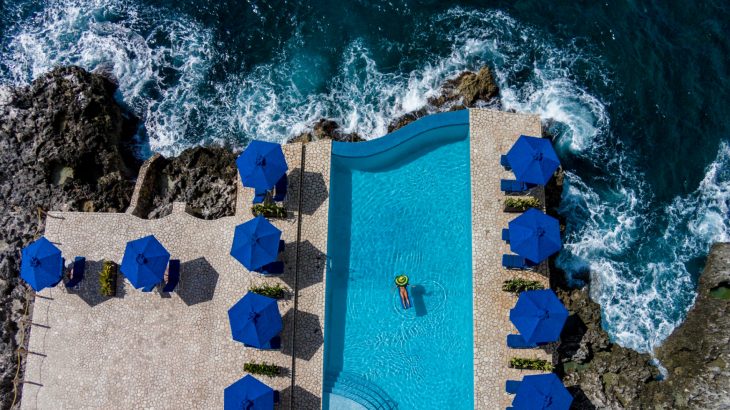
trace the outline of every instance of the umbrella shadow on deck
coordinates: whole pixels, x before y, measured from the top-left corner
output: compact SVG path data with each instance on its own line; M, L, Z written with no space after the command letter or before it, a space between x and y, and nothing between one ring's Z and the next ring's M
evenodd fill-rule
M219 273L212 267L205 257L201 257L190 261L182 262L180 268L180 282L175 291L187 306L190 306L209 301L213 298L219 277Z
M302 174L301 168L295 168L289 175L289 188L287 202L287 209L295 210L299 203L299 193L300 181L303 182L302 187L303 195L301 203L301 213L308 215L312 215L327 199L329 194L327 185L322 174L317 172L308 172L306 171Z
M323 281L327 261L326 254L313 245L310 241L306 240L299 244L299 271L296 279L294 274L296 267L295 265L297 248L294 246L287 247L285 256L287 263L286 272L291 274L282 275L281 278L291 289L295 289L295 281L299 290L303 289Z
M282 390L280 394L283 408L289 408L290 398L293 394L293 404L292 408L296 409L299 408L321 408L321 398L305 389L299 386L294 386L293 391L291 385Z
M309 361L324 343L322 327L318 316L314 314L299 310L296 314L296 339L293 347L291 337L282 338L282 353L290 356L292 355L297 358ZM284 326L294 326L294 317L295 313L294 309L290 309L282 318Z
M125 278L119 270L119 266L117 264L116 291L116 295L111 297L102 295L99 279L104 260L96 261L86 260L83 280L75 288L66 288L64 284L65 280L56 285L68 293L76 295L89 306L93 307L114 298L123 298L126 294L124 283Z

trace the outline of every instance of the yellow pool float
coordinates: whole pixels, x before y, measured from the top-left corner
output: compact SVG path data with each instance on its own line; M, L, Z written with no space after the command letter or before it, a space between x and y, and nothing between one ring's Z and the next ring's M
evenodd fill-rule
M409 280L407 276L405 275L400 275L395 278L395 284L400 287L408 285Z

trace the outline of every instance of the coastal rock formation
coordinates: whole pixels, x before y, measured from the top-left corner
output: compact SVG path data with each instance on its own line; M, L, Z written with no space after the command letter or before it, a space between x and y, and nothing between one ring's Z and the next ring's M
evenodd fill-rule
M177 156L169 159L158 155L154 158L147 175L150 180L151 189L147 197L147 203L142 205L144 209L139 216L153 219L162 217L171 213L173 202L178 201L186 202L188 212L202 219L214 219L233 215L235 211L237 169L235 163L237 155L228 149L217 147L195 147L187 149Z
M730 243L713 244L704 271L699 280L698 293L695 303L684 321L655 351L656 357L667 370L666 380L648 386L641 400L642 408L663 409L689 408L694 409L730 409Z
M128 205L139 164L131 154L129 146L137 126L137 119L123 110L114 100L115 84L105 77L89 73L78 67L62 67L54 70L36 80L28 87L4 90L0 103L0 198L2 204L0 216L0 317L3 328L0 340L0 406L8 409L13 398L13 381L17 368L15 353L20 336L18 322L26 303L26 287L19 282L18 273L21 248L37 237L44 230L44 217L39 210L124 211Z
M591 300L586 288L572 291L559 290L556 292L571 314L563 331L558 350L558 370L563 376L563 382L574 397L574 409L620 409L639 408L641 393L647 385L656 384L659 371L651 363L651 355L641 354L611 342L607 333L601 326L601 313L600 306Z
M339 125L336 121L322 118L313 125L311 131L305 132L297 136L290 139L287 143L295 143L299 142L306 143L323 139L327 139L344 142L360 142L365 140L356 133L344 133Z
M487 66L483 66L478 72L464 71L456 77L445 82L442 86L439 95L429 98L427 107L404 115L391 122L388 127L388 133L398 129L424 116L438 112L450 111L476 107L491 107L500 108L499 89L491 69Z

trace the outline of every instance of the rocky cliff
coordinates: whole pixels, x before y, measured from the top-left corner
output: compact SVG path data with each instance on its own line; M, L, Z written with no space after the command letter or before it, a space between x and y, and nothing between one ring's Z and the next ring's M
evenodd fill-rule
M651 409L730 409L730 243L719 243L712 247L704 271L699 280L697 298L685 321L656 349L655 354L657 358L667 370L667 377L663 382L650 384L642 396L641 407Z
M128 205L139 164L131 153L130 143L137 127L137 119L122 109L114 100L115 85L113 81L75 67L57 68L33 82L29 87L3 90L0 96L0 220L0 316L3 329L0 339L0 407L8 408L13 399L13 380L18 370L15 353L20 338L18 320L26 305L26 287L19 282L18 273L21 248L37 237L44 229L44 211L54 209L114 212L125 210Z

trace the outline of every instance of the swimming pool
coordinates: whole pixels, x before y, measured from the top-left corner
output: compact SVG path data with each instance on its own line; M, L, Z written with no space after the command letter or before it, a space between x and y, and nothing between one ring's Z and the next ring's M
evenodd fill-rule
M460 111L429 116L378 140L355 144L333 143L331 171L326 296L323 408L384 408L415 409L434 408L473 409L473 358L471 212L468 111ZM402 309L394 279L397 274L407 274L410 279L409 291L413 307L407 310Z

